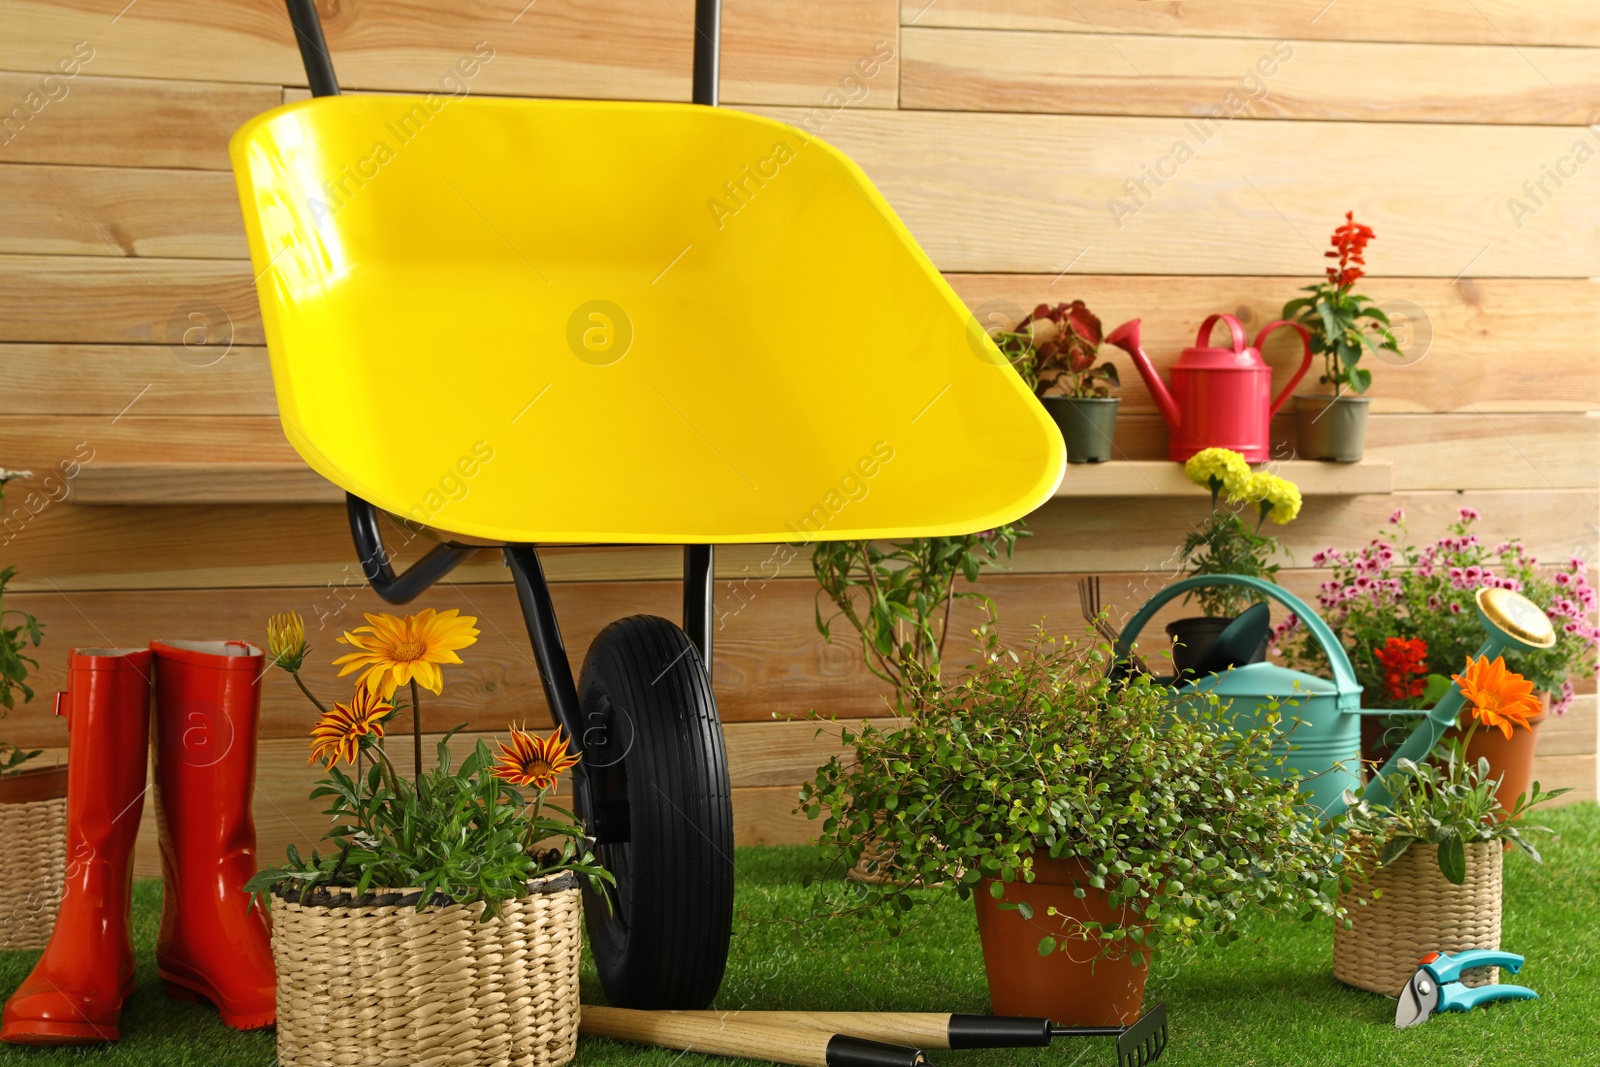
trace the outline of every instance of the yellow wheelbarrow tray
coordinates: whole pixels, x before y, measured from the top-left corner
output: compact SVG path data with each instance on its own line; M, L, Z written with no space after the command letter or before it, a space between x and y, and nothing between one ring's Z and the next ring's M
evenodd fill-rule
M733 909L733 816L725 747L712 689L714 544L949 535L982 530L1022 517L1051 496L1065 471L1062 436L859 168L821 140L779 121L716 109L719 0L696 0L693 105L341 95L313 0L285 0L314 98L252 118L230 142L283 429L303 459L346 492L351 530L367 581L386 602L407 603L484 545L502 552L515 585L549 710L583 757L573 777L573 804L616 886L585 893L590 949L609 1002L623 1008L704 1009L716 995L727 959ZM593 640L575 679L535 545L550 542L684 544L683 624L640 614L612 622ZM384 539L383 512L440 542L397 575Z
M946 535L993 527L1029 513L1052 495L1065 469L1060 434L859 168L839 151L797 128L759 116L686 104L466 99L432 96L317 97L251 119L231 142L284 433L303 458L324 477L383 510L456 534L501 542L742 543Z

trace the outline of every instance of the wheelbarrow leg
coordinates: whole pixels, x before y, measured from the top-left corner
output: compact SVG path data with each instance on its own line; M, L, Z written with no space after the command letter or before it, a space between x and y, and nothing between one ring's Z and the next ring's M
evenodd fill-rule
M683 628L699 652L708 680L712 677L713 669L712 643L714 612L713 608L714 560L713 545L687 545L684 550L683 607Z
M506 545L504 554L513 578L533 649L546 702L556 723L563 728L576 748L582 749L584 729L577 690L540 560L533 545Z

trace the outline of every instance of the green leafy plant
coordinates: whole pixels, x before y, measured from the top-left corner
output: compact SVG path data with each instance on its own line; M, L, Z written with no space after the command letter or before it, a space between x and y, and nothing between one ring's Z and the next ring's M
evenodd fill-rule
M1179 560L1190 575L1243 575L1275 582L1280 565L1273 559L1281 547L1278 539L1260 531L1269 515L1275 524L1286 524L1298 516L1302 501L1297 485L1274 474L1252 472L1240 453L1214 447L1198 453L1185 462L1185 472L1191 481L1211 491L1211 510L1207 518L1189 532L1179 551ZM1186 595L1185 600L1197 600L1206 616L1232 617L1261 599L1259 595L1240 586L1205 586ZM1248 522L1241 511L1254 510L1254 523Z
M335 843L335 851L303 857L292 844L284 865L260 871L244 888L261 894L281 885L296 888L302 902L317 888L351 887L361 894L371 888L423 890L417 908L422 911L437 895L458 903L483 902L483 919L496 914L504 901L525 895L528 881L569 870L595 881L609 881L572 813L545 802L543 789L530 799L492 773L496 757L481 739L459 767L452 766L449 744L453 731L437 744L437 765L413 783L398 775L376 742L364 749L373 760L363 781L333 765L309 795L330 800L326 814L335 822L325 837Z
M1309 331L1312 349L1323 358L1323 372L1318 381L1334 386L1336 394L1348 387L1353 393L1364 393L1371 383L1371 371L1358 366L1364 351L1402 353L1386 313L1369 298L1353 292L1354 283L1364 276L1364 248L1375 235L1369 227L1353 222L1353 212L1347 212L1345 223L1334 230L1331 240L1332 248L1324 256L1338 260L1338 267L1327 267L1325 280L1301 289L1312 295L1286 302L1280 317L1303 324Z
M30 673L38 668L37 660L27 654L29 649L38 647L42 640L42 626L33 615L16 609L5 608L4 602L8 587L16 572L14 567L0 568L0 710L0 715L16 708L19 695L22 703L31 702L35 691L26 683ZM17 771L25 762L39 756L43 750L24 751L7 742L0 742L0 776ZM0 509L3 509L5 484L14 477L29 476L32 472L0 470Z
M1423 764L1408 760L1396 761L1397 770L1382 779L1391 797L1387 803L1371 803L1347 791L1344 798L1350 806L1342 818L1344 828L1376 845L1378 867L1395 862L1415 843L1437 845L1437 863L1442 874L1455 885L1463 884L1466 874L1466 844L1505 840L1514 843L1537 862L1542 858L1522 831L1548 829L1520 823L1530 808L1566 793L1568 788L1544 792L1537 781L1506 810L1496 795L1501 779L1491 777L1491 765L1485 757L1473 763L1465 757L1479 727L1499 729L1509 741L1516 729L1529 729L1529 718L1539 710L1531 681L1507 669L1503 655L1492 661L1485 656L1467 660L1462 673L1452 675L1470 712L1470 723L1464 735L1441 742L1439 757ZM1358 875L1364 863L1360 849L1352 851L1352 871Z
M1052 394L1075 398L1104 398L1121 385L1116 366L1109 361L1096 365L1095 361L1104 338L1102 324L1080 299L1055 305L1041 304L1011 330L997 332L993 339L1011 364L1037 396Z
M1039 636L1017 652L1001 646L991 626L978 631L981 659L955 683L913 687L910 714L893 726L844 731L855 758L834 757L802 789L801 808L821 825L821 840L851 866L873 852L884 880L861 888L860 909L871 909L898 933L918 905L909 887L943 885L965 899L991 878L991 891L1042 923L1027 901L1035 855L1078 859L1086 871L1077 895L1100 892L1129 918L1119 925L1062 926L1047 936L1040 951L1050 951L1065 937L1090 936L1142 957L1176 945L1233 940L1241 917L1252 908L1336 914L1338 842L1305 816L1297 781L1284 779L1270 729L1238 729L1226 705L1211 693L1181 696L1143 674L1126 681L1108 679L1109 645Z
M1442 763L1399 760L1384 782L1392 797L1388 804L1373 804L1347 791L1345 799L1350 806L1340 822L1347 830L1374 843L1379 868L1394 863L1414 844L1436 845L1438 869L1454 885L1464 884L1467 843L1508 840L1537 862L1542 858L1526 833L1549 832L1548 827L1527 825L1521 821L1530 809L1570 790L1542 791L1538 782L1533 783L1529 793L1520 795L1508 812L1495 797L1499 779L1491 776L1490 762L1484 758L1471 765L1461 758L1461 748L1452 746ZM1353 874L1361 870L1361 852L1352 850Z
M816 606L816 625L823 637L831 642L833 624L842 619L858 635L869 670L893 687L898 705L903 705L907 688L917 680L938 681L955 600L968 598L992 609L992 600L978 590L958 588L958 580L975 583L983 570L1012 555L1017 539L1028 535L1020 523L964 536L923 538L899 542L853 541L818 542L812 553L813 572L820 586ZM824 615L824 599L833 613Z
M344 634L340 641L358 650L337 660L347 673L362 672L348 701L325 704L305 684L299 673L309 652L302 619L292 611L268 620L268 652L273 664L291 675L320 715L312 733L312 756L326 771L309 796L329 800L331 827L324 836L336 850L305 857L291 844L285 864L260 871L244 888L267 898L273 892L295 892L303 903L322 887L419 891L418 911L441 898L456 903L483 903L482 919L498 914L504 901L526 895L529 881L570 870L597 888L614 880L594 856L592 842L572 812L547 802L559 775L579 764L559 729L546 738L514 727L496 755L481 739L458 768L453 765L449 746L454 730L438 743L436 767L424 773L418 766L411 781L399 774L382 744L389 723L405 708L416 714L419 684L439 693L443 686L440 664L461 662L454 652L476 642L475 619L426 609L411 616L367 615L369 625ZM410 702L398 709L391 700L403 677L410 680ZM357 769L353 774L340 768L342 762Z

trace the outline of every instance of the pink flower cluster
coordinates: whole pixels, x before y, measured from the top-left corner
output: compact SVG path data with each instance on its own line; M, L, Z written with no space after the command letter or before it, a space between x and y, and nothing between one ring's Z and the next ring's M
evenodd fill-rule
M1318 602L1329 624L1342 634L1347 622L1363 631L1382 626L1384 618L1408 619L1425 634L1429 628L1416 614L1421 611L1459 616L1472 610L1474 593L1481 588L1501 588L1526 594L1542 604L1556 631L1583 646L1569 645L1568 664L1583 660L1592 667L1594 652L1600 648L1600 627L1594 622L1600 598L1588 579L1586 561L1574 556L1558 567L1542 567L1518 540L1501 541L1490 552L1469 526L1481 518L1477 510L1463 506L1446 536L1416 548L1404 538L1404 511L1396 508L1389 518L1390 527L1357 552L1328 547L1310 557L1314 566L1334 571L1334 578L1319 585ZM1573 684L1567 679L1553 695L1553 711L1564 712L1573 698ZM1274 632L1274 643L1297 630L1300 621L1290 614ZM1555 689L1559 673L1547 682Z

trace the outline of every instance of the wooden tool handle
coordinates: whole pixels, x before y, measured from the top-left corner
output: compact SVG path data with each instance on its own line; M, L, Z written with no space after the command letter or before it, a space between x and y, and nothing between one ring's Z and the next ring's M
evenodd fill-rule
M730 1018L729 1013L644 1011L585 1005L581 1010L579 1033L635 1043L726 1056L768 1060L800 1067L929 1067L920 1051L817 1029L767 1025Z
M924 1048L946 1049L950 1047L949 1034L951 1015L943 1013L755 1011L731 1012L701 1011L673 1012L680 1017L706 1019L722 1019L747 1025L758 1024L765 1027L780 1027L845 1035L868 1040Z

